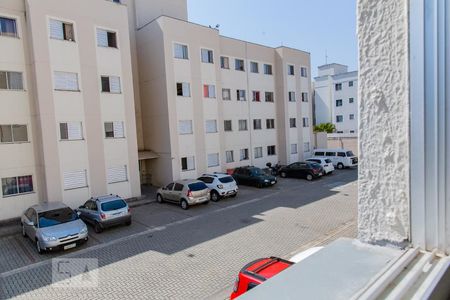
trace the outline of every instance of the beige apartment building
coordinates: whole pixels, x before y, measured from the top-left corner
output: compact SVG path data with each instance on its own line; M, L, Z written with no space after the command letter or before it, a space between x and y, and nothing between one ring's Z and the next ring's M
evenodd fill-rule
M137 33L136 33L141 109L139 117L142 121L143 151L156 153L150 159L142 160L140 165L143 177L155 185L165 184L174 179L194 178L205 172L220 172L246 165L265 167L267 162L284 164L301 160L309 155L312 148L312 118L310 64L310 55L306 52L285 47L273 48L222 36L217 29L188 22L185 1L178 1L179 5L168 8L156 1L149 7L151 1L135 1ZM147 14L147 10L157 10L165 15L158 16ZM165 8L155 9L155 5Z
M91 197L112 193L128 198L140 195L140 189L133 84L127 7L105 0L82 0L78 1L62 0L1 0L0 6L0 178L2 186L0 197L0 220L18 217L25 208L36 203L50 201L62 201L75 208Z

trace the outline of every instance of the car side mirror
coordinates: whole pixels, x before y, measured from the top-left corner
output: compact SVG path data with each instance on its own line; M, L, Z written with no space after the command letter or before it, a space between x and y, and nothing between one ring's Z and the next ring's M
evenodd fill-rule
M81 214L81 212L80 211L76 211L77 215L80 216Z
M162 187L162 190L167 190L167 188L166 187Z
M84 209L85 207L86 206L83 205L79 206L79 209Z

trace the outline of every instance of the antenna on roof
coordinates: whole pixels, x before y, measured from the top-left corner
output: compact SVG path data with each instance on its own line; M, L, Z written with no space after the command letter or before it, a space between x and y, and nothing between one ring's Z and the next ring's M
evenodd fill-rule
M215 29L219 29L220 28L220 24L216 24Z
M328 64L328 60L327 49L325 49L325 64Z

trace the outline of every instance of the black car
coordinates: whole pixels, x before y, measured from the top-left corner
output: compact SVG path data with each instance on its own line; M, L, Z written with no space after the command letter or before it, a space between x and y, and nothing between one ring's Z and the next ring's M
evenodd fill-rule
M277 178L271 175L266 174L262 169L251 166L246 167L240 167L235 169L232 176L238 184L245 185L255 186L261 188L267 186L271 186L277 183Z
M297 178L304 178L310 181L316 178L321 177L324 173L323 167L317 163L309 162L296 162L282 168L279 171L280 176L284 178L288 177Z

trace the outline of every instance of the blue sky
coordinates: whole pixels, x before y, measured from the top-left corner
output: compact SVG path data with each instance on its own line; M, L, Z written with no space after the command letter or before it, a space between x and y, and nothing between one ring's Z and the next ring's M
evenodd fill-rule
M214 26L220 23L220 34L274 47L283 45L311 52L313 75L317 73L317 66L325 64L325 53L328 53L328 63L335 62L349 65L349 70L356 70L357 64L356 17L356 5L355 0L225 0L188 0L189 21L196 23Z

